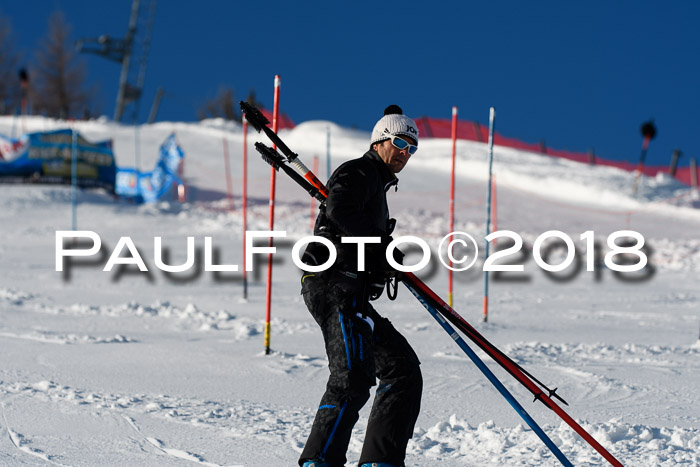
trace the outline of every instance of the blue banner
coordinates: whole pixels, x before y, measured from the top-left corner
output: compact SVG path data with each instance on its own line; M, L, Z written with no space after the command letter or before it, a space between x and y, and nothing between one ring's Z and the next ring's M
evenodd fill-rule
M147 172L140 172L133 168L119 168L116 177L116 193L121 197L132 199L137 202L153 202L157 201L170 191L173 184L183 184L178 175L178 170L185 154L177 143L175 135L171 134L160 147L160 156L153 171Z
M0 181L52 183L71 183L73 148L73 131L69 128L55 131L31 133L23 136L20 140L1 139L3 156L0 160ZM116 167L111 140L91 143L78 133L77 138L77 185L82 188L102 187L113 193L115 188ZM13 151L6 151L9 146Z

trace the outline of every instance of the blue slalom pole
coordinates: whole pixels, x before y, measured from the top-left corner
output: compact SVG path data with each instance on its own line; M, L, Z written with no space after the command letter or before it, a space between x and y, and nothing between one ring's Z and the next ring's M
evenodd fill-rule
M495 113L495 107L490 107L489 124L489 140L488 145L489 149L488 172L487 214L486 229L486 238L490 234L491 214L492 175L493 152ZM484 289L483 312L483 322L488 322L488 284L489 272L484 270ZM490 242L486 239L485 248L485 259L488 259L489 255L489 248Z
M476 365L489 380L532 429L563 465L569 467L573 467L573 465L519 403L485 364L466 343L456 331L437 311L432 305L428 302L408 283L404 282L406 286L457 344Z
M77 133L74 127L72 133L72 152L71 175L71 180L72 188L71 193L72 215L72 230L75 231L77 230Z

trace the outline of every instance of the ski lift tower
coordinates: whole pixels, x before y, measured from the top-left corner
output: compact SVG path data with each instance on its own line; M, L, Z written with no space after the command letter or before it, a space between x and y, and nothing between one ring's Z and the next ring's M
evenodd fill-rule
M158 0L133 0L130 19L127 33L124 39L116 39L106 35L91 39L82 39L76 42L76 47L79 52L93 53L122 64L114 118L118 123L126 116L130 116L132 124L136 122L144 81L156 4Z

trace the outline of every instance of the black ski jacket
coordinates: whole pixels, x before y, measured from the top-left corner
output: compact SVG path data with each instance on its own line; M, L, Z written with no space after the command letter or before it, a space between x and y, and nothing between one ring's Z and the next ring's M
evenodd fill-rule
M378 272L386 270L385 249L393 229L393 221L390 220L386 194L390 187L397 185L398 179L388 168L377 152L370 150L361 157L344 163L335 170L328 182L327 186L329 193L325 206L321 208L315 224L314 235L330 239L335 245L338 255L332 270L357 272L357 244L341 244L341 236L352 237L370 236L382 238L382 244L366 244L365 249L365 269L369 272ZM327 247L317 243L310 243L304 254L304 262L317 265L325 262L328 257Z

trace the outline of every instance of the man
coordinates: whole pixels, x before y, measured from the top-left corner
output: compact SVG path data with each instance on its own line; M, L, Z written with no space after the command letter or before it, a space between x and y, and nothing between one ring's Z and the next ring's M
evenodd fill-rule
M329 196L316 221L314 234L328 238L336 247L338 257L330 269L321 273L305 275L302 279L302 292L306 305L322 331L329 363L330 376L308 439L298 464L304 467L342 467L346 461L346 452L359 411L369 398L369 389L379 381L359 462L360 466L403 467L407 442L411 438L420 407L422 380L418 357L406 340L386 318L380 316L368 302L380 295L388 274L394 272L387 263L385 254L394 222L390 217L385 193L399 181L394 174L400 172L417 149L418 133L414 120L404 116L400 107L393 105L386 108L383 116L376 124L371 135L370 150L361 157L341 164L328 181ZM381 243L365 244L365 271L358 269L358 249L361 245L341 242L343 237L380 237ZM303 255L307 264L323 264L328 258L328 250L321 244L311 243Z

